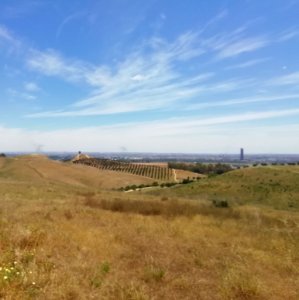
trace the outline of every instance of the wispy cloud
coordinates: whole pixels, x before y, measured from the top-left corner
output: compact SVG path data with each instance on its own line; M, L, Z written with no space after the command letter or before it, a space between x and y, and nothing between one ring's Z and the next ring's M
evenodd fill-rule
M52 76L57 76L63 78L67 80L75 81L79 81L83 79L87 71L85 65L78 61L71 60L67 60L59 54L53 50L49 50L44 52L32 50L30 55L27 61L27 65L32 69L36 70L45 75Z
M278 86L293 85L298 86L299 84L299 72L293 72L295 73L290 73L290 74L278 77L275 78L268 81L268 84L274 86Z
M44 112L34 116L75 116L105 114L153 109L165 107L177 101L191 98L201 92L204 87L199 84L208 80L214 75L211 73L197 74L193 76L185 76L176 70L176 65L183 61L189 60L202 54L202 51L193 46L196 40L196 34L189 32L179 37L175 42L169 43L160 39L153 39L140 51L132 54L125 58L126 59L113 67L101 66L97 67L78 61L68 61L54 51L40 52L33 52L28 61L29 67L46 75L55 76L59 76L68 80L84 82L94 88L93 96L81 100L77 102L71 107L64 111ZM222 88L218 86L219 91Z
M264 62L269 61L269 58L263 58L261 59L256 59L245 61L245 62L233 65L230 66L226 68L227 70L236 69L241 69L250 67L260 64Z
M196 104L192 104L185 107L186 110L192 110L208 108L213 107L221 107L237 105L242 105L254 103L265 102L281 101L292 100L299 100L299 94L282 94L284 95L266 96L262 95L258 95L254 97L244 98L240 98L222 101L218 101L204 102Z
M222 93L239 89L250 83L250 80L234 79L220 80L210 80L215 74L208 73L189 75L184 74L179 71L180 64L200 56L205 53L199 34L194 32L187 32L171 43L159 38L153 38L138 51L128 56L121 62L112 67L104 66L95 66L79 61L66 59L54 51L38 52L33 52L27 63L30 68L50 76L58 76L67 80L83 82L94 88L92 96L75 102L72 106L61 110L41 112L31 115L31 117L83 116L109 114L169 108L173 105L183 103L206 94ZM221 52L225 49L220 47Z
M297 29L291 29L284 31L278 38L278 42L284 42L299 36L299 30Z
M27 100L35 100L36 98L36 96L30 93L21 91L18 91L14 89L8 89L7 92L8 95L13 98L19 98Z
M231 44L224 45L223 47L220 47L220 50L218 54L217 53L217 58L221 59L226 58L237 56L244 53L251 52L264 47L268 45L270 42L267 38L263 37L253 37L251 38L244 38L236 41Z
M101 115L163 109L170 109L173 105L182 107L184 103L195 101L201 102L204 96L236 90L255 85L250 78L228 78L224 80L217 80L216 74L212 72L195 74L191 72L182 72L180 67L207 54L214 58L211 63L216 63L220 60L232 58L270 45L274 41L265 35L247 37L247 29L245 25L229 33L219 33L210 37L203 37L203 31L189 31L179 36L175 40L171 41L156 37L151 38L136 48L135 52L129 54L115 64L97 66L83 61L66 58L54 50L40 51L32 51L27 61L28 67L45 75L59 77L65 80L87 85L91 90L91 96L74 101L72 105L52 111L44 111L29 115L31 117L57 117ZM267 60L268 59L253 59L228 67L227 69L245 68L259 64ZM227 12L223 11L210 25L226 17ZM202 103L198 106L205 107L206 103ZM285 77L285 82L292 80ZM248 103L253 100L248 100L242 103ZM234 104L241 103L235 100ZM234 101L230 101L231 106ZM218 105L228 105L223 103Z
M24 150L39 144L45 145L45 150L72 151L84 148L85 151L117 151L121 146L138 151L162 151L171 152L175 151L182 152L208 152L231 151L237 151L241 143L252 151L261 152L271 152L274 148L276 152L299 152L299 144L298 139L294 139L299 129L299 124L269 128L258 123L262 120L287 117L299 115L299 108L285 110L276 110L252 112L207 118L202 117L176 118L147 122L133 123L122 123L106 126L101 126L54 130L50 131L27 131L16 129L0 128L0 137L4 142L2 146L6 149L7 145L18 142Z
M243 122L249 121L262 120L274 118L287 116L298 115L299 113L299 108L291 108L293 109L279 110L260 111L254 112L250 112L239 114L229 115L218 117L206 118L191 120L190 119L186 120L175 120L172 122L165 122L166 127L170 126L170 128L185 128L202 126L206 126L222 124L227 124Z
M56 32L56 37L58 38L62 34L63 30L67 24L71 23L73 21L82 17L86 15L86 13L80 11L69 15L65 18L64 19L59 26Z
M247 31L247 26L242 26L228 33L226 32L221 32L213 36L208 37L202 39L201 44L204 48L210 51L215 52L215 59L218 60L226 59L234 57L239 56L243 54L255 51L259 49L267 46L271 44L272 40L266 35L252 36L248 36Z
M39 86L34 82L25 82L24 85L24 89L29 92L37 92L41 90Z
M0 25L0 42L1 40L1 39L7 42L14 43L16 43L16 40L11 32L5 27Z

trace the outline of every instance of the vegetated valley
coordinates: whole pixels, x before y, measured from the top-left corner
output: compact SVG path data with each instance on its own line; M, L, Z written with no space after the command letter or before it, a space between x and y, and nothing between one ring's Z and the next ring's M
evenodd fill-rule
M174 173L164 169L155 177L156 168L126 166L130 172L108 168L100 168L79 164L56 162L42 156L23 156L12 158L0 157L0 299L7 299L234 299L299 299L299 166L253 166L210 176L194 175L194 180L180 184L184 176L174 179ZM151 188L142 188L128 193L124 187L133 185ZM167 186L167 181L175 184Z

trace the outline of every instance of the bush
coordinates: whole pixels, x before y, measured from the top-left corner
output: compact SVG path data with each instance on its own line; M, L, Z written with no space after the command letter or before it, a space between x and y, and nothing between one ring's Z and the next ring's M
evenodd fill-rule
M165 183L166 188L167 187L171 187L177 184L173 182L167 182L169 183Z
M219 175L229 171L233 170L232 166L229 164L220 164L222 163L213 164L193 163L194 164L186 163L169 162L167 167L174 169L178 169L190 171L195 173L206 174L212 174Z
M194 180L190 180L189 177L187 179L183 179L181 183L184 184L192 183L193 181Z
M183 216L188 217L192 217L196 215L207 215L227 219L227 218L240 219L241 217L240 211L230 208L226 200L216 200L215 204L210 206L201 204L195 201L181 201L165 198L160 201L153 201L155 200L148 201L134 200L115 198L110 200L102 199L94 199L85 201L85 205L94 208L102 209L115 212L140 214L146 216L153 216L174 217Z
M215 199L212 201L214 206L217 207L224 208L228 208L229 206L228 202L226 201L228 200L218 200Z

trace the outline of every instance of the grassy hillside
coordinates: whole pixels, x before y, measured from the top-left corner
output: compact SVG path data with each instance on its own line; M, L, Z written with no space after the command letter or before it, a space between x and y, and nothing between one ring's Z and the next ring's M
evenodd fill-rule
M217 208L197 195L198 202L170 195L159 194L155 195L139 192L127 194L98 187L96 174L103 174L96 170L91 176L88 172L91 168L58 163L39 158L26 157L18 160L0 160L0 299L23 299L118 299L122 300L187 299L285 299L296 300L299 295L299 214L295 211L274 210L269 206L243 206L231 208ZM113 171L113 176L102 184L113 182L115 175ZM208 178L228 183L229 179ZM193 196L188 187L184 186L188 195ZM257 171L264 179L269 177L264 174ZM168 189L179 193L180 189Z
M22 184L34 182L35 185L57 185L86 188L89 187L106 189L117 188L131 184L141 184L152 183L153 180L140 176L109 171L100 170L82 165L76 165L69 163L65 163L54 161L42 156L22 156L24 157L10 158L0 158L0 184Z
M189 198L215 200L223 199L236 204L252 203L257 204L268 205L275 208L292 209L299 209L299 166L273 166L269 167L262 167L248 168L232 171L215 177L205 178L196 183L180 186L165 190L151 193L162 193L166 196L190 197Z

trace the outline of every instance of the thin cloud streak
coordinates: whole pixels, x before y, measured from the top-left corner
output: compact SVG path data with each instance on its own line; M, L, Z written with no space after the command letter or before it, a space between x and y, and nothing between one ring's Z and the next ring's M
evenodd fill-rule
M241 54L249 52L252 52L261 48L265 47L270 44L270 41L264 37L256 37L252 38L245 38L237 41L229 45L227 45L221 49L221 51L217 54L217 58L220 59L229 58L241 55Z
M147 127L152 130L155 134L162 134L164 129L170 130L170 132L175 132L176 129L182 130L183 129L188 129L188 130L192 127L198 127L232 123L236 123L250 121L269 119L273 118L296 115L299 114L299 108L294 108L292 109L257 112L249 112L241 114L238 114L223 116L207 118L173 118L161 121L157 121L134 123L125 123L117 124L110 126L106 126L106 128L120 128L124 129L132 127L137 130L141 128L143 129Z
M276 101L296 99L299 100L299 94L284 94L286 95L268 96L258 96L247 98L241 98L228 100L224 101L206 102L190 105L185 108L187 110L191 110L202 109L212 107L230 106L233 105L256 103L261 102L267 102Z
M272 79L267 82L269 84L267 85L278 86L276 85L281 86L293 85L298 86L299 84L299 72L294 72L287 75L282 76Z
M274 148L276 153L299 152L299 140L294 138L299 131L299 124L285 126L275 127L259 126L254 121L299 115L299 107L294 109L257 112L251 112L223 117L217 117L202 119L170 119L162 121L134 123L125 123L106 126L98 126L68 129L50 130L50 131L14 129L0 127L0 137L3 142L2 148L7 151L9 146L19 147L20 151L33 151L33 145L40 144L44 145L46 151L75 151L83 147L85 151L116 151L122 145L135 151L152 151L173 152L174 148L178 152L210 152L219 153L219 149L224 149L228 152L238 151L240 143L252 152L271 152ZM245 125L250 122L252 126Z
M239 64L233 65L230 66L225 68L226 70L241 69L251 67L262 63L270 60L269 58L266 58L262 59L255 59L247 61L244 62Z
M299 36L299 30L297 29L290 29L288 30L287 30L281 34L278 38L278 42L284 42Z
M59 26L56 33L56 38L59 38L61 35L66 25L73 21L82 17L87 14L83 12L77 12L72 14L71 14L64 19Z

